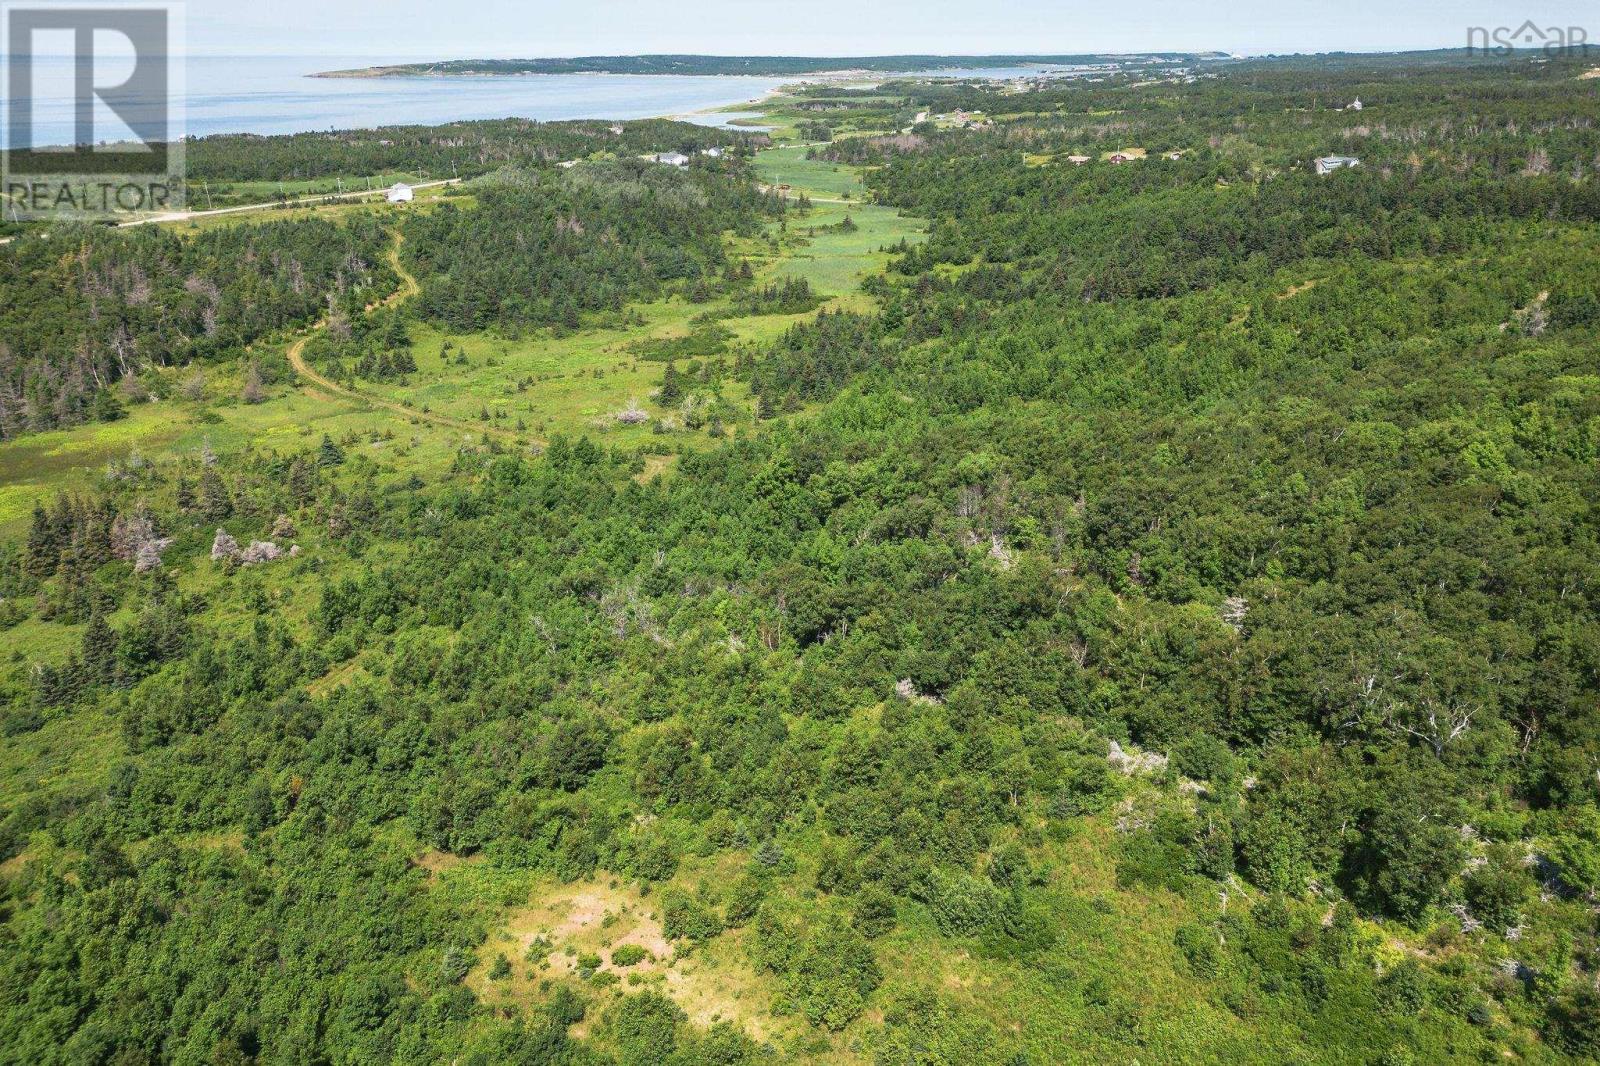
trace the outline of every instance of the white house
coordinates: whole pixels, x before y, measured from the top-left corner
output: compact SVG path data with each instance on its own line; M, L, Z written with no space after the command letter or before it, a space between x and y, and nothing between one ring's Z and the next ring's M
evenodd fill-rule
M1327 175L1336 170L1348 167L1356 167L1360 165L1359 159L1355 157L1337 155L1317 158L1314 162L1315 171L1319 175Z
M653 158L655 162L677 167L683 167L688 164L689 158L684 154L677 152L665 152L656 154Z
M402 182L397 182L386 191L386 200L390 203L409 203L414 199L414 195L412 187Z

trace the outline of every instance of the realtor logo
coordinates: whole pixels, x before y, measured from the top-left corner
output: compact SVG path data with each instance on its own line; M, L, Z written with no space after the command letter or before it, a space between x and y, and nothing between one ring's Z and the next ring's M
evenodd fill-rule
M1506 57L1518 50L1540 50L1550 57L1574 51L1586 54L1589 46L1586 28L1578 26L1555 26L1541 27L1530 19L1518 26L1482 27L1467 27L1467 52Z
M171 4L3 4L4 41L0 49L5 97L2 209L7 219L117 216L167 210L176 206L182 179L183 136L178 54L181 8Z

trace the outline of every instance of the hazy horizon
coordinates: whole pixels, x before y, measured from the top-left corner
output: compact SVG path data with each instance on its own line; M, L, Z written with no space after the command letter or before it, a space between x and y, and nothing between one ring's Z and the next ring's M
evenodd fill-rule
M1218 51L1244 55L1408 51L1463 47L1469 26L1516 26L1529 19L1541 26L1594 26L1593 38L1600 42L1600 23L1591 4L1564 2L1523 5L1489 2L1446 3L1434 0L1404 7L1359 0L1332 8L1319 3L1246 0L1225 4L1185 4L1164 0L1132 0L1116 6L1019 0L988 10L981 21L955 0L889 0L867 7L844 0L815 0L802 24L791 24L782 13L729 0L706 0L669 7L636 0L558 0L531 8L510 0L486 0L472 8L452 11L442 26L436 8L419 0L283 0L268 13L235 0L187 0L189 51L197 55L328 55L392 61L476 58L532 58L665 53L720 55L828 56L1127 53ZM314 41L302 42L314 26Z

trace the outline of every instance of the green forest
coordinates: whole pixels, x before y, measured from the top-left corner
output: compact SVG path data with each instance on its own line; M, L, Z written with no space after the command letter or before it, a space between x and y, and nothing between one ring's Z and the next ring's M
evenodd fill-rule
M0 248L0 470L36 463L37 493L0 548L0 1063L873 1064L1229 1063L1374 1065L1600 1062L1600 77L1587 56L1421 54L1267 59L1011 84L949 79L797 87L764 103L772 138L667 122L630 124L624 151L606 124L545 124L502 152L488 127L468 181L402 215L346 208L204 228L57 229ZM334 160L309 138L197 141L189 159L215 182L444 164L443 135L355 136ZM215 424L219 445L131 450L118 429L162 404ZM359 410L248 438L224 429L289 402ZM68 483L48 449L91 441L102 465ZM825 256L891 231L842 285ZM619 410L607 383L637 372L652 384ZM670 168L641 153L735 148ZM547 432L544 394L584 413ZM463 383L482 416L440 413ZM821 120L830 136L768 153ZM1312 160L1333 154L1360 164L1320 175Z

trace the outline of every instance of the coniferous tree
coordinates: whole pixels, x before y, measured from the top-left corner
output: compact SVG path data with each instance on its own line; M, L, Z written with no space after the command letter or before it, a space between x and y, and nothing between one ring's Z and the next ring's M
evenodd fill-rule
M222 521L232 513L232 502L225 484L215 468L209 466L203 469L200 480L199 515L208 522Z
M101 611L95 610L91 615L81 643L81 658L88 677L94 684L109 685L115 680L118 648L118 638Z
M683 400L682 376L673 362L669 362L664 372L663 382L658 393L658 399L660 404L665 407L675 406Z
M335 466L344 462L344 451L325 433L321 439L317 452L317 465L325 468Z

